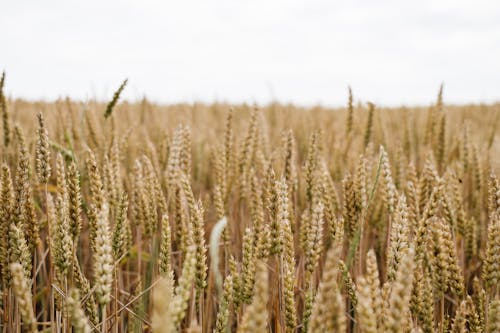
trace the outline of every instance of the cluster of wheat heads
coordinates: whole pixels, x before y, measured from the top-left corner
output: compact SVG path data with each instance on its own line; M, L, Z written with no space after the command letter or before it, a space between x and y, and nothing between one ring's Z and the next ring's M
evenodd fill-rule
M3 332L312 332L500 332L500 190L495 127L500 113L499 106L444 106L441 97L429 108L378 108L372 104L354 104L350 95L347 109L304 108L274 104L260 108L219 104L158 106L148 103L103 105L96 102L81 103L65 100L52 103L32 103L7 99L2 92L0 101L4 138L0 152L0 243L1 305L0 322Z

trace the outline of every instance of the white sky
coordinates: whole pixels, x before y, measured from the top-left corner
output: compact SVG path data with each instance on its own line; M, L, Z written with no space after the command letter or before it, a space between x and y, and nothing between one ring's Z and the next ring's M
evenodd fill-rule
M145 95L152 100L160 102L195 101L268 102L274 98L283 103L342 105L346 103L346 87L351 84L356 98L386 105L413 104L427 104L434 100L440 82L445 81L445 102L490 102L500 100L500 0L424 0L418 1L360 0L350 1L320 0L174 0L115 0L111 1L97 0L5 0L0 6L0 68L7 71L6 89L8 94L17 97L53 99L67 95L77 98L95 97L107 100L125 77L130 79L123 96L133 100Z

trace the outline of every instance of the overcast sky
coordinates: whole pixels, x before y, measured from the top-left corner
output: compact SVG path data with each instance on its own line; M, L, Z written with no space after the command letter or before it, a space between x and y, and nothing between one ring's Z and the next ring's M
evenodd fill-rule
M52 99L67 95L82 99L93 97L107 100L125 77L130 80L123 96L132 100L145 96L157 102L197 101L266 102L273 100L309 105L319 103L329 105L345 105L347 85L351 85L356 98L385 105L414 104L427 104L434 100L440 83L445 82L445 101L455 103L500 101L500 0L431 0L409 1L369 0L345 1L323 0L175 0L113 0L63 0L9 0L0 4L0 68L7 71L6 91L10 96L34 99Z

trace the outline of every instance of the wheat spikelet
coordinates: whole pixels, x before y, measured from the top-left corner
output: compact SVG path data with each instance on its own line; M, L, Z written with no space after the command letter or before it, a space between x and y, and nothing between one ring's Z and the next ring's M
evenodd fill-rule
M485 284L486 288L490 288L498 286L500 282L500 265L499 267L500 259L500 221L497 213L493 214L488 226L488 237L486 246L487 246L484 260L482 276Z
M463 202L463 197L460 188L460 184L457 176L454 173L451 181L452 197L456 221L456 228L459 233L464 236L466 235L467 219L465 208Z
M313 198L313 191L315 174L318 168L319 164L319 155L320 151L319 144L320 136L319 138L319 133L313 133L309 140L309 144L307 157L304 169L305 174L304 177L306 184L305 190L307 202L312 202Z
M271 230L271 235L270 254L278 254L282 253L283 249L283 225L288 219L288 188L285 181L283 177L280 181L276 181L275 185L276 197L277 202L276 205L276 218L271 220L270 228Z
M148 218L148 199L147 192L145 188L145 183L143 175L143 168L142 163L138 158L134 163L134 186L132 192L132 202L133 222L135 226L142 229L146 228L149 223Z
M356 203L356 193L353 180L350 174L347 174L342 182L344 199L343 197L343 211L342 211L344 227L344 232L346 239L350 240L353 238L354 234L357 229L359 221L359 217L360 213L359 208Z
M91 202L96 208L98 210L100 210L105 200L104 188L101 175L94 152L89 150L88 157L86 161L87 170L89 181L89 187Z
M436 160L438 167L439 170L443 170L443 165L445 156L446 142L446 115L443 113L440 120L439 131L437 135L437 141L435 149Z
M117 196L119 197L118 202L117 211L115 217L115 221L112 238L112 242L113 252L115 260L119 260L126 254L129 249L131 245L131 235L130 224L127 216L128 208L128 198L127 193L123 192Z
M66 301L68 313L71 319L72 326L75 333L88 333L92 332L89 322L84 313L80 305L80 298L79 293L77 289L71 289L68 294Z
M480 318L475 305L474 302L470 296L467 296L466 303L466 319L468 324L469 330L472 333L478 333L483 331L483 325Z
M442 215L448 224L454 229L456 229L456 223L455 212L452 205L451 200L448 194L449 193L446 187L446 182L444 178L439 178L438 181L437 191L436 195L437 195L442 213Z
M500 332L500 300L496 299L491 301L488 307L488 321L487 323L485 332L490 333L496 333Z
M362 214L367 207L368 198L367 187L367 160L362 154L359 158L354 179L354 183L356 203L357 208Z
M2 172L0 180L0 253L0 261L2 277L2 286L6 287L9 281L10 271L9 266L10 262L9 255L9 226L11 219L11 214L14 198L13 193L14 191L9 167L5 164L2 164Z
M176 244L176 248L180 250L184 253L186 252L187 242L187 222L187 218L185 210L182 199L182 189L177 185L174 194L174 227Z
M36 321L34 311L32 305L32 296L30 291L29 282L29 278L25 274L25 270L21 264L17 263L12 263L10 266L10 270L12 278L12 282L14 293L15 293L24 327L27 332L37 332Z
M497 177L495 173L490 173L489 179L488 182L488 211L490 219L491 219L493 215L497 212L500 207L500 198L498 194L500 193L500 187L499 182Z
M185 126L182 130L182 146L180 154L180 169L185 176L186 176L188 180L190 179L192 159L191 156L191 131L189 127Z
M250 177L251 181L250 185L251 189L251 193L250 197L251 199L250 204L251 217L253 226L256 230L260 231L264 222L265 217L264 212L264 206L262 189L261 184L258 179L254 169L252 168L250 171Z
M420 211L418 194L418 190L417 188L418 184L418 180L416 172L414 165L411 162L408 167L407 176L406 190L406 194L409 211L410 217L409 217L412 222L412 226L416 229L416 224L420 217Z
M97 130L98 130L96 120L93 112L89 112L89 110L85 110L85 119L87 126L89 137L91 141L91 147L95 149L98 149L101 145L101 138L98 133ZM86 141L84 145L87 145Z
M328 252L322 279L314 303L309 325L309 332L313 333L328 332L344 332L346 328L346 320L344 300L342 299L336 279L337 279L338 269L337 258L338 254L336 249L332 248Z
M271 232L269 224L265 224L259 232L257 241L256 246L256 255L258 259L268 258L270 251L270 244Z
M102 167L103 181L103 191L108 201L110 207L110 211L114 211L117 201L117 189L115 185L116 183L113 172L110 160L108 156L109 155L105 155L103 159Z
M67 215L67 207L58 194L54 203L51 196L47 196L47 208L51 238L50 240L51 248L51 254L58 273L61 277L66 275L71 266L72 255L73 251L73 245L70 233Z
M339 268L342 274L342 276L343 288L344 288L349 300L354 308L355 307L356 307L358 301L356 293L356 286L346 265L342 260L339 260Z
M183 137L183 133L182 127L177 127L174 132L171 146L170 146L168 159L166 171L167 185L170 194L176 188L176 184L180 171L180 160L182 152Z
M323 219L323 204L317 203L313 209L313 214L311 220L311 226L308 231L307 229L304 252L305 258L305 270L312 274L318 262L319 258L322 248L322 241L323 237L322 233Z
M339 222L336 216L340 209L340 205L338 195L333 182L332 178L329 173L326 163L323 163L322 168L321 177L320 183L322 183L322 197L321 199L324 205L324 213L325 223L329 228L333 238L336 238L336 234L335 232L338 227Z
M312 290L308 292L307 292L305 296L303 312L302 313L302 326L300 332L304 332L302 333L308 332L310 319L312 314L313 307L314 305L315 294Z
M476 192L474 193L482 193L483 181L482 166L481 168L480 157L478 151L477 145L473 145L472 148L472 167L474 178L474 185ZM477 201L477 204L480 204L479 200L481 200L481 198L476 195L473 199Z
M160 275L172 275L171 254L171 229L169 223L168 215L164 215L162 218L162 224L161 239L159 259L159 269ZM171 276L171 277L173 281L173 276Z
M6 98L4 92L5 78L6 76L5 71L2 74L0 81L0 110L2 114L3 139L4 147L8 146L11 140L10 126L10 122L9 113L7 107L7 103Z
M289 187L293 194L298 188L298 179L296 167L295 139L294 138L293 133L290 129L284 136L284 150L285 154L284 161L284 171L283 173Z
M408 213L406 203L406 199L404 195L400 195L394 216L394 219L391 225L390 236L388 247L388 260L387 277L390 282L394 279L403 255L409 247L409 230Z
M447 229L445 222L438 218L433 218L432 223L433 227L432 232L432 252L431 265L433 280L433 282L438 292L445 293L448 289L450 285L451 273L449 265L450 264L449 259L450 254L448 251L448 247L446 243L449 239Z
M261 261L259 261L256 266L256 281L258 282L256 285L255 295L251 304L246 309L237 331L239 333L264 332L266 331L268 318L267 313L268 291L268 271L266 265Z
M357 317L361 331L367 333L377 333L377 319L372 302L371 290L370 286L364 277L360 277L358 281L358 286L357 295L358 301L356 310L358 315Z
M294 241L291 224L287 218L281 219L284 240L283 243L283 252L279 262L282 278L283 289L281 298L282 297L284 305L284 313L286 330L289 332L294 332L297 320L296 309L296 305L294 296L295 284L295 256Z
M163 193L160 188L158 180L152 163L147 157L143 156L142 161L143 161L144 183L144 188L146 192L147 196L147 223L145 227L146 231L145 235L148 237L154 235L157 229L158 223L158 214L162 214L165 209L166 204L163 197Z
M31 279L32 264L31 257L27 243L25 239L25 235L23 231L17 226L15 224L11 224L9 230L9 253L8 257L10 262L13 262L21 264L24 270L23 276L27 279Z
M428 202L431 198L431 195L437 182L438 176L437 172L429 156L425 161L421 176L420 177L418 185L419 210L419 211L423 212Z
M233 301L233 278L231 274L226 277L224 284L224 290L217 314L216 323L213 333L225 333L227 330L229 322L230 308Z
M401 333L405 331L408 324L409 312L414 264L414 258L413 249L410 248L405 254L398 269L395 279L392 285L389 301L389 311L387 319L385 321L385 332Z
M277 210L277 202L278 194L276 186L276 176L275 172L273 168L272 161L270 161L267 168L266 173L264 184L264 194L265 206L269 216L269 220L272 221L276 218Z
M250 228L246 228L243 235L242 246L242 264L243 270L241 276L241 281L242 283L240 293L241 291L241 297L243 301L248 304L250 303L253 295L254 290L255 278L255 268L256 270L255 261L254 234L254 230Z
M233 277L232 286L232 298L236 306L239 306L242 301L241 296L242 283L240 274L239 269L238 263L235 258L231 255L228 260L229 272L232 277Z
M207 264L207 259L206 255L207 249L205 242L204 229L204 223L203 208L201 202L199 202L194 205L194 209L191 221L192 225L192 235L196 253L196 270L195 277L196 285L197 289L201 292L206 286L206 279L208 267Z
M259 111L257 108L253 108L250 115L250 119L248 129L245 138L244 138L240 152L238 169L240 177L240 181L245 179L247 171L253 158L254 152L255 143L257 136L257 123Z
M293 266L285 262L283 265L283 290L283 294L285 319L286 331L289 332L294 332L296 326L297 320L295 297L294 291L295 289L294 281L295 273Z
M488 304L486 292L485 291L481 284L481 282L477 276L473 280L473 288L474 292L472 297L480 323L481 323L481 328L483 331L486 324L486 316Z
M75 162L72 160L68 166L66 175L68 187L69 221L71 235L76 247L77 243L80 233L82 225L82 219L81 215L82 211L81 207L82 201L81 195L80 180L80 176Z
M39 183L47 183L50 176L51 169L50 164L50 156L49 143L48 132L46 128L45 121L42 114L40 112L37 116L39 125L37 132L36 150L35 165L36 173Z
M366 274L365 278L368 285L370 289L371 301L373 305L375 314L377 319L377 322L380 328L383 322L382 313L382 308L383 308L381 292L380 287L380 281L379 274L375 252L372 249L368 251L366 259Z
M34 209L32 201L32 192L29 180L29 164L28 151L25 143L25 139L22 131L20 127L16 125L15 129L16 137L18 141L18 160L14 182L15 198L12 214L13 214L14 223L24 231L26 237L30 252L32 252L39 240L38 228L38 224L35 218Z
M349 85L348 90L348 101L347 108L346 127L346 136L348 136L352 132L353 122L354 107L353 106L353 96L351 87Z
M113 110L119 99L121 94L128 82L128 79L125 79L121 84L117 90L115 92L111 101L107 104L106 109L104 113L104 118L106 118L110 117L113 111Z
M415 265L413 283L412 294L410 304L410 308L419 326L424 333L430 333L434 331L434 323L433 319L434 313L434 297L432 288L429 287L432 283L429 270L427 269L422 260L418 260Z
M392 176L387 153L382 145L380 148L382 177L383 181L384 201L389 212L389 215L393 213L396 207L397 197L397 193Z
M107 204L103 203L102 207L97 217L96 226L96 237L94 241L95 247L95 252L93 253L94 271L94 284L95 284L97 300L99 304L104 305L110 301L111 297L111 289L113 278L113 266L112 246L108 219L109 209Z
M186 315L185 312L188 306L188 302L191 296L191 288L195 280L196 268L196 248L192 245L187 248L186 257L185 257L181 275L178 281L174 296L170 304L170 310L172 315L174 326L177 328Z
M62 157L59 153L56 158L56 175L58 190L54 199L54 204L55 216L50 219L51 237L52 235L54 246L54 257L56 265L58 266L61 274L65 276L71 265L71 253L74 246L69 221L69 198L67 184L65 174L64 162Z
M453 322L451 328L451 332L453 333L457 333L466 332L467 309L467 305L466 300L463 300L460 304L453 319Z

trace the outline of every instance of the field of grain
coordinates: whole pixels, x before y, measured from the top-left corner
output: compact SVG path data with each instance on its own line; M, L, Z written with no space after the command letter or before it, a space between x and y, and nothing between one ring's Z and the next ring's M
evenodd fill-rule
M110 103L64 99L53 103L31 102L9 99L2 80L1 106L0 245L1 306L0 323L3 332L291 332L327 333L332 332L500 332L500 185L498 177L500 144L496 130L500 114L500 105L446 105L441 89L433 105L419 108L384 108L368 103L346 91L346 108L333 109L274 104L264 106L214 104L156 105L145 100L135 104L118 101L120 90Z

